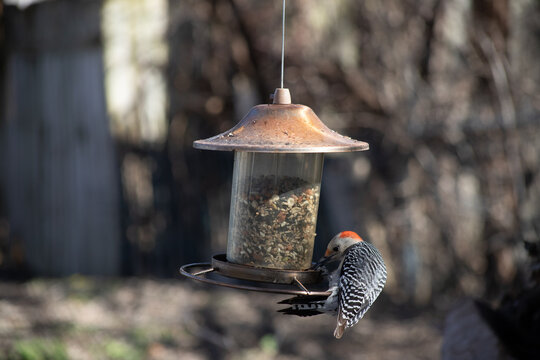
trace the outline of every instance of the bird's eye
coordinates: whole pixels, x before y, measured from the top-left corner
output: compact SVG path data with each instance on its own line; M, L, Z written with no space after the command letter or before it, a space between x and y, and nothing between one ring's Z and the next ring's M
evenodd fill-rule
M333 248L333 251L336 252L338 251L339 247L337 246Z

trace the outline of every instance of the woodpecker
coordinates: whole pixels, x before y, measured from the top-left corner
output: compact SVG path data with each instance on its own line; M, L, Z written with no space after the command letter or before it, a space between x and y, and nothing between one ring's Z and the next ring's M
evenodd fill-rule
M365 241L354 232L350 231L339 232L329 243L325 255L313 268L321 270L322 274L328 278L330 296L318 296L302 295L281 301L280 304L288 304L292 306L278 311L288 315L309 316L325 313L337 316L337 323L334 333L335 338L341 338L346 328L352 327L362 318L381 292L386 282L387 276L386 266L380 253L373 244Z

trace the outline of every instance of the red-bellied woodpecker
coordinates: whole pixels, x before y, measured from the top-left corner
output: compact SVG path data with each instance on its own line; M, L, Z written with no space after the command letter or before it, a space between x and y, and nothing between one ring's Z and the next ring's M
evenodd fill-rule
M345 231L336 235L329 243L325 255L315 267L320 269L328 278L330 296L320 296L302 295L282 301L281 304L288 304L292 306L278 311L289 315L310 316L324 313L337 314L337 325L333 335L337 338L341 338L346 328L354 326L364 315L376 299L384 287L387 276L386 267L379 251L371 244L363 240L355 233L351 231Z

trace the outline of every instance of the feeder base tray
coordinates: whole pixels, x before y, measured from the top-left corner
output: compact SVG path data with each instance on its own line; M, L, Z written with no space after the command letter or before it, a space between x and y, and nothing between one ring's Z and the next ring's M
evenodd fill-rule
M194 280L211 284L239 289L263 292L293 295L322 295L327 296L331 294L327 290L326 283L321 281L320 271L310 270L300 271L259 268L231 263L226 260L225 254L215 255L212 259L212 263L198 263L183 265L180 269L180 273L185 276Z

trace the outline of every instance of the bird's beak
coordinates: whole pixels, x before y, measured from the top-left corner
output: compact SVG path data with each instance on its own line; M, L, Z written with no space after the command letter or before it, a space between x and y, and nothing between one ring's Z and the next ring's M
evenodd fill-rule
M324 257L321 257L317 263L312 267L315 269L317 269L323 266L328 262L333 259L335 254L332 254L327 250Z
M331 254L332 253L330 249L327 249L324 255L324 257L329 257Z

